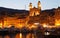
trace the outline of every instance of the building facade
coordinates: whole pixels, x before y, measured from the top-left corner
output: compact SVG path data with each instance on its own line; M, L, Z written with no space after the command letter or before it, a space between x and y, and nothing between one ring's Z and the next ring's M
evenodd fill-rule
M38 23L43 25L43 24L48 24L48 25L60 25L60 7L56 8L56 9L41 10L41 2L39 0L37 4L37 7L33 6L32 3L29 4L29 11L26 11L26 10L16 10L14 11L13 9L11 13L11 9L10 10L7 10L6 9L1 11L0 11L0 27L4 28L4 27L11 27L12 25L18 28L21 28L21 27L30 27L33 26L35 23ZM6 11L5 10L6 10ZM9 12L8 12L9 11Z

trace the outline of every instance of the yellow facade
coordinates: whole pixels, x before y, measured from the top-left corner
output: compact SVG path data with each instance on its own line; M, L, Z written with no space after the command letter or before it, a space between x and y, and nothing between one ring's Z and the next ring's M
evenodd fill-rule
M29 16L35 16L40 15L41 8L41 4L40 1L38 1L37 8L36 7L32 7L32 3L30 3L29 7L30 11L28 12L30 12Z
M9 17L7 16L3 18L3 22L1 24L0 22L0 27L11 27L12 25L19 28L30 25L28 23L29 19L30 21L30 16L35 16L40 15L41 8L40 4L41 6L40 0L37 4L38 7L37 8L32 6L32 3L30 3L29 8L30 9L29 12L29 16L25 17L27 18L21 19L16 19L19 17L19 13L18 15L17 13L15 17Z

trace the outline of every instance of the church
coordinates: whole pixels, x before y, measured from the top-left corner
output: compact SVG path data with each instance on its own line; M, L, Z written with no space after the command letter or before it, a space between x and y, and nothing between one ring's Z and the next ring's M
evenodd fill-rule
M29 5L29 10L19 10L6 8L0 7L0 26L1 28L8 27L8 28L12 26L15 26L16 28L29 27L33 26L35 24L39 24L43 25L44 24L48 24L53 26L54 25L60 25L60 7L51 9L43 10L41 10L41 2L39 0L37 3L37 7L33 6L31 2Z

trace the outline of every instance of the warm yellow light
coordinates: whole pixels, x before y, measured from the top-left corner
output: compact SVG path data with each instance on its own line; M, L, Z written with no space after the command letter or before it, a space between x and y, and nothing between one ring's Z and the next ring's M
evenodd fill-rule
M9 25L8 28L9 28L13 25Z
M30 27L35 28L35 26L33 25Z
M56 18L55 22L55 26L60 26L60 18L58 21Z
M20 28L25 27L21 24L17 24L18 26L16 27Z
M34 29L38 27L36 25L32 25L32 26L28 28L30 29L34 28Z
M0 28L2 28L2 23L0 23Z
M34 23L34 25L39 25L39 23Z
M20 38L22 38L22 33L20 33Z
M41 7L41 5L38 6Z
M1 26L3 24L1 23L0 23Z
M45 28L55 28L57 26L51 26L44 23L43 26Z
M35 15L39 15L39 12L37 10Z
M46 25L44 22L43 27L47 27L47 23Z

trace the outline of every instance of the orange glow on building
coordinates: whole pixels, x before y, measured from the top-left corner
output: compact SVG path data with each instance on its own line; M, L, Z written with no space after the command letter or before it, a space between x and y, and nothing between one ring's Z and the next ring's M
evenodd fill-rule
M41 8L41 4L39 0L38 3L37 7L38 5L37 9L34 5L34 7L32 7L32 3L31 2L29 6L30 12L29 16L36 16L40 14Z
M56 26L54 25L52 26L45 23L43 24L42 24L44 28L56 28Z
M2 28L2 23L0 23L0 28Z
M0 27L9 27L14 26L18 28L24 27L26 24L26 19L18 19L15 17L6 17L8 18L4 18L4 21L0 23ZM3 25L3 23L4 23L4 24Z
M42 24L44 28L48 26L47 25L45 22L44 24Z
M60 26L60 18L58 21L56 18L55 22L55 26Z
M0 15L1 20L0 21L0 27L4 28L2 27L8 27L8 28L12 26L15 26L17 28L28 27L29 29L33 28L37 28L38 24L37 26L35 25L39 23L40 24L45 28L45 27L50 28L52 28L56 26L60 26L60 9L56 8L58 9L45 10L41 10L41 5L40 1L38 1L37 6L38 7L33 6L35 7L32 7L32 3L29 4L29 9L31 9L27 12L30 14L26 15L25 13L22 14L19 13L21 12L17 13L17 12L13 14L11 14L12 16L10 18L9 13L7 16L6 14L4 18L3 16L1 17ZM25 12L25 10L23 11ZM5 12L5 11L4 10L4 12ZM7 11L7 13L8 13L8 12ZM34 25L34 23L35 23L35 24Z

